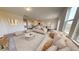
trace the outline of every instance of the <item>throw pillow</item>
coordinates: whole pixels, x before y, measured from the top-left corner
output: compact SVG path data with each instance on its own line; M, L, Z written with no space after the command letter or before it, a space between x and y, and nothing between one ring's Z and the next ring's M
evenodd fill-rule
M53 39L52 39L49 37L47 41L44 45L42 49L42 51L46 51L53 43Z

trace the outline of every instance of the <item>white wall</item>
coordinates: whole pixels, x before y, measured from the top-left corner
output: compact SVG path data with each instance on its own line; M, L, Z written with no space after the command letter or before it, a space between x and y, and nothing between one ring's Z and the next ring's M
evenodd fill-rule
M57 29L58 19L53 19L55 20L51 20L51 28L53 29Z
M5 24L6 23L2 23L4 22L0 19L0 36L7 32L7 30Z
M57 24L58 20L57 19L54 19L50 20L44 20L47 21L43 23L48 26L50 25L51 27L49 28L53 29L57 28Z
M23 31L24 30L23 17L21 16L16 15L5 11L0 11L0 35L11 33L18 31ZM16 25L14 25L14 26L9 23L8 18L13 19L17 19L18 20L18 24Z

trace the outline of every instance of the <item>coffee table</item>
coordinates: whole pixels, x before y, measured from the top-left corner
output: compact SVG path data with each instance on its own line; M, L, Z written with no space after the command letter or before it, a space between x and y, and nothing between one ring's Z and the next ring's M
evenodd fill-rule
M25 39L29 39L28 40L34 37L36 35L32 32L27 32L29 33L25 33Z

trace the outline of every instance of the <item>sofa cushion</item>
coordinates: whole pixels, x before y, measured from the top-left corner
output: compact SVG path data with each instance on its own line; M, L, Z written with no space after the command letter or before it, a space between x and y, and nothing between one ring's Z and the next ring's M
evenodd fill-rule
M46 50L47 51L56 51L57 50L57 46L53 45Z
M47 31L48 30L44 27L42 28L38 29L40 28L33 28L33 31L41 34L45 34Z
M60 51L70 51L72 50L68 47L64 47L64 48L57 50Z
M69 39L67 37L67 42L66 43L69 48L71 48L72 51L79 51L79 47L73 42Z
M62 48L66 46L66 43L64 39L63 38L59 40L54 43L58 48Z
M34 32L42 34L45 34L44 31L37 29L33 29L33 33Z

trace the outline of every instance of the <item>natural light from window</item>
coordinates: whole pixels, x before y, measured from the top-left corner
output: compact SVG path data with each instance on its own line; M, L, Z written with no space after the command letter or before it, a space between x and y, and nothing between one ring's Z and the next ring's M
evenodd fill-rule
M77 9L77 7L72 7L74 8L70 8L68 9L65 21L64 30L65 33L69 34L70 29L73 22L74 17Z

